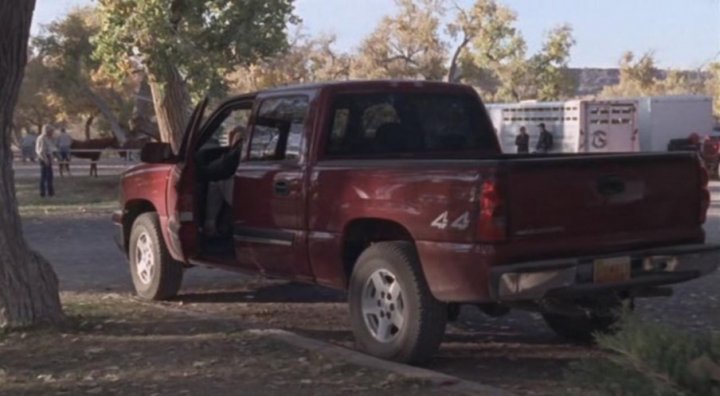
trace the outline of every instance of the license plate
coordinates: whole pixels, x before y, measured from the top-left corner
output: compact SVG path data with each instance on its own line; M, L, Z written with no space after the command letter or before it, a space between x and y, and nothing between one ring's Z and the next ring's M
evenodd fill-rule
M615 258L608 258L598 259L594 261L594 282L603 284L608 283L615 283L629 280L631 276L631 261L630 257L619 257Z

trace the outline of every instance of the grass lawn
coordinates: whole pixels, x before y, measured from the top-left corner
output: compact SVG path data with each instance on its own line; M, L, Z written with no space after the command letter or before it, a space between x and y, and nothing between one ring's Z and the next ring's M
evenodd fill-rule
M43 198L39 196L39 178L24 178L16 179L16 191L20 214L24 216L59 215L69 215L75 213L100 212L110 212L118 206L119 176L85 177L75 176L55 179L55 196Z

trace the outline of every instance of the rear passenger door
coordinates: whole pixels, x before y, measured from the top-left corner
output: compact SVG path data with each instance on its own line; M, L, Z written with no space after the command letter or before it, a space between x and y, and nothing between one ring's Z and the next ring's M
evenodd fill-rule
M303 170L309 102L307 96L294 95L268 98L260 101L254 118L246 155L235 174L234 193L234 239L237 259L242 268L255 268L265 274L295 278L311 278L306 248L305 215L305 204L306 190Z

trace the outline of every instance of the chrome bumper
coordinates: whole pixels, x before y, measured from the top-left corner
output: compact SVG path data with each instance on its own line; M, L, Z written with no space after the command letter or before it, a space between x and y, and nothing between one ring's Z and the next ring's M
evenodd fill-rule
M548 296L588 294L613 290L629 290L677 283L686 281L706 275L716 270L720 261L720 245L685 245L626 252L620 252L608 255L540 261L500 266L490 269L490 289L493 299L500 301L537 300ZM593 283L593 264L596 259L630 256L632 267L630 280L614 283Z

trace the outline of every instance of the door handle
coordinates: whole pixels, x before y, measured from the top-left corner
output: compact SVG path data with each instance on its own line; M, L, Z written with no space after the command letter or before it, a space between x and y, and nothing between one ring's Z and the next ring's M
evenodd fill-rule
M289 196L290 194L290 186L288 182L284 180L279 180L281 181L276 181L274 184L274 191L275 195L282 196Z

